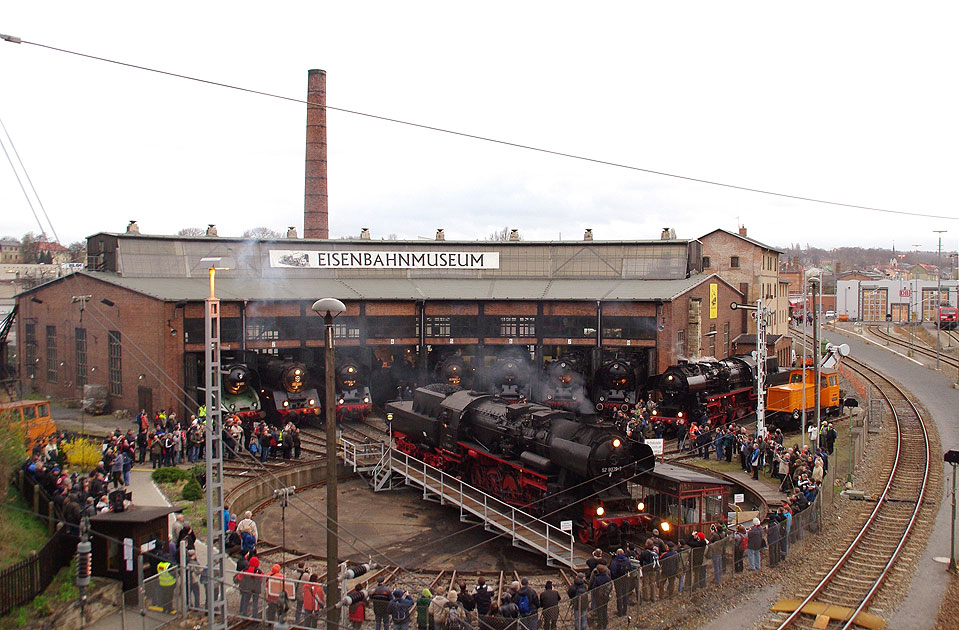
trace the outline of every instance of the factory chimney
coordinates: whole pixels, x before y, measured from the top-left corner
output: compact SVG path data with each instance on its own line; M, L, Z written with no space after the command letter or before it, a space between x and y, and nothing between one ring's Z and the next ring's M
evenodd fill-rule
M306 147L305 187L304 236L309 239L329 239L327 169L326 90L326 71L313 69L308 71L308 93Z

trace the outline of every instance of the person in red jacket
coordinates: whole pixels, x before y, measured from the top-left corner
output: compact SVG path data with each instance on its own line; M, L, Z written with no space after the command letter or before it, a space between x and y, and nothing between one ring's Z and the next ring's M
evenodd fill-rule
M366 593L363 589L361 583L357 583L353 590L348 595L351 601L349 608L348 619L351 626L351 630L360 630L363 622L365 619Z

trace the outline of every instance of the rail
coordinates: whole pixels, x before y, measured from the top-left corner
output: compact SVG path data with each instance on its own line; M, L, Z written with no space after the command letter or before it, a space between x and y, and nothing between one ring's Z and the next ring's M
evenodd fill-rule
M857 616L864 610L884 581L891 568L899 557L915 524L924 501L929 479L929 438L921 415L916 407L901 388L877 371L861 362L846 358L847 365L858 365L854 369L867 379L872 380L864 373L868 370L890 385L893 390L900 395L909 406L917 419L925 448L925 463L918 496L915 507L892 552L881 571L843 625L843 630L850 628L854 623ZM803 613L803 609L820 595L826 587L840 571L870 532L878 519L882 508L886 506L894 482L899 481L896 475L899 471L903 450L903 433L906 429L903 425L903 421L888 395L884 394L889 403L896 425L896 446L895 455L889 476L881 494L868 518L846 551L810 593L778 627L782 630L788 627Z

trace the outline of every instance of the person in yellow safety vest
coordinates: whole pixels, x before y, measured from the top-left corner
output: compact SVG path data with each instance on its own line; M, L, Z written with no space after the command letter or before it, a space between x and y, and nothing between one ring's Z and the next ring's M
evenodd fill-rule
M158 582L160 589L160 603L165 613L174 613L176 612L173 606L173 601L175 593L176 575L170 562L163 561L157 564Z
M200 405L197 414L199 419L201 423L205 423L207 413L207 409L205 405Z

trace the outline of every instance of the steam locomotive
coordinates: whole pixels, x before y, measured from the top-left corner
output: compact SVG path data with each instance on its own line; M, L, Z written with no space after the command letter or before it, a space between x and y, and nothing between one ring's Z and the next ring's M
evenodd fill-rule
M221 370L221 413L235 415L243 419L247 418L258 420L265 415L254 383L255 373L244 363L234 363Z
M582 358L574 354L564 354L546 365L544 380L539 401L553 408L571 410L593 410L587 392L585 371Z
M512 404L502 398L464 390L448 393L450 386L417 388L413 400L387 403L387 411L392 413L392 430L398 449L452 475L508 503L553 521L573 519L580 542L594 542L606 533L648 528L650 518L629 496L625 481L654 468L654 458L651 448L642 442L630 439L616 425L587 423L570 413L531 403Z
M524 401L529 400L531 392L531 377L532 367L528 358L517 353L504 355L497 358L495 362L488 372L487 381L488 391L510 402Z
M603 363L594 375L594 392L593 397L597 413L609 415L616 411L629 411L639 401L639 390L637 386L637 375L635 366L624 359L618 357Z
M434 382L446 384L468 388L472 386L473 374L473 370L465 361L462 356L455 354L447 354L440 359L433 370L433 374Z
M305 417L321 413L320 401L316 388L309 384L309 374L304 364L296 360L268 360L259 371L261 382L260 393L263 399L263 406L272 421L289 419L297 421Z
M669 425L681 420L714 425L734 421L755 411L757 400L755 381L756 360L750 355L738 355L717 361L684 362L670 367L657 378L658 386L662 399L655 413ZM777 358L769 357L765 366L768 385L776 382L775 376L779 373Z
M338 366L335 377L337 398L335 407L337 422L346 419L363 419L372 409L372 402L368 379L364 378L364 373L359 364L349 359L336 362Z

